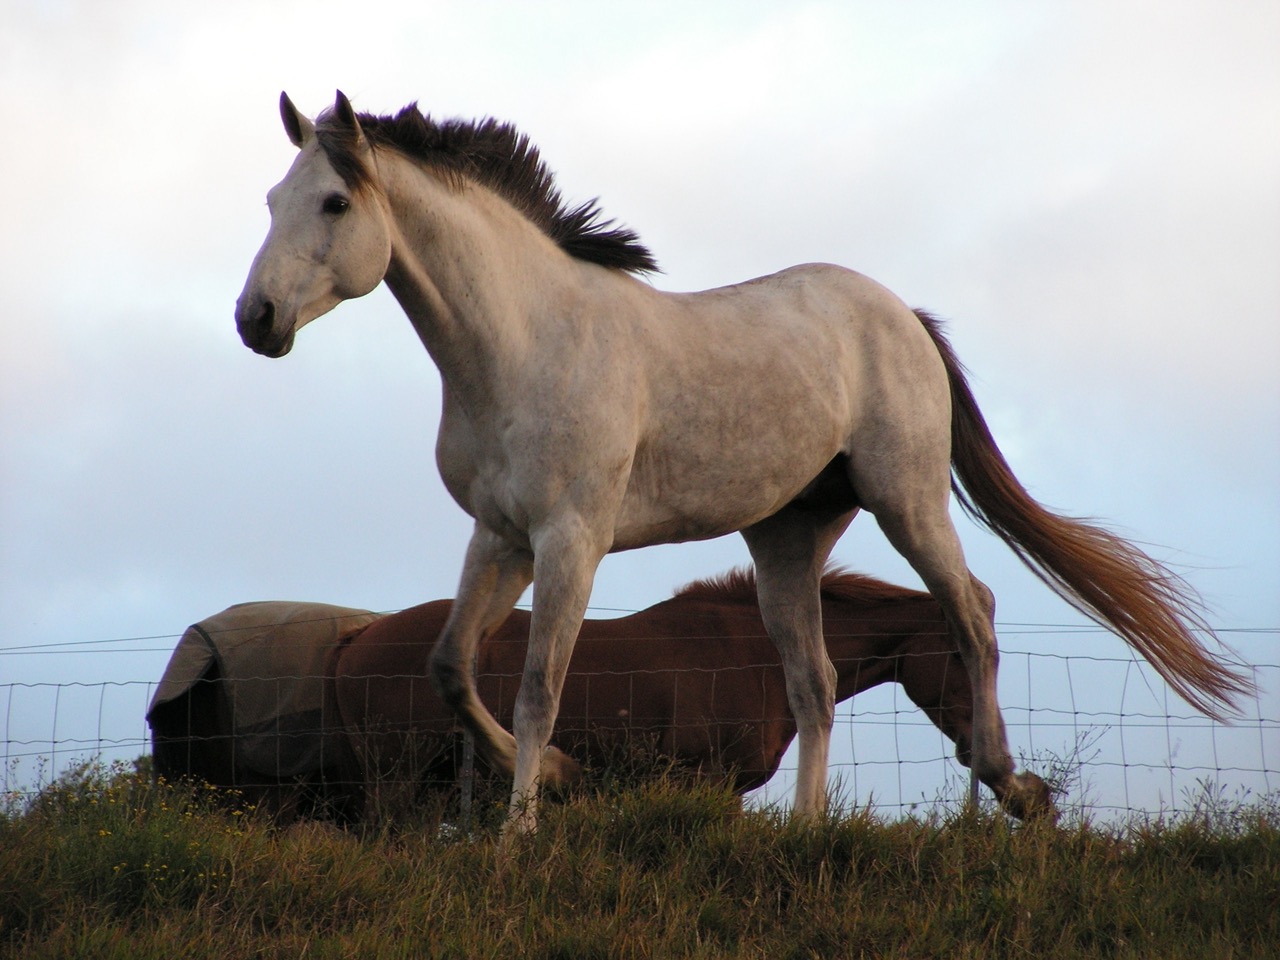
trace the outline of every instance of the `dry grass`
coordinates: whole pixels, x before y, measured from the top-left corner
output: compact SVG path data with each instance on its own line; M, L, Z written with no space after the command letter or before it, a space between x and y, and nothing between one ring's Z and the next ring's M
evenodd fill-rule
M253 811L213 802L209 792L176 789L118 769L87 768L63 779L33 801L12 801L0 816L0 956L42 957L395 958L904 957L1196 957L1272 957L1280 937L1280 811L1273 799L1231 805L1209 791L1198 813L1176 822L1133 823L1121 828L1016 826L982 813L890 821L862 811L801 828L769 812L739 812L735 798L713 790L660 784L612 790L547 806L541 829L500 861L493 838L501 811L484 809L470 837L430 820L365 837L317 822L278 828Z

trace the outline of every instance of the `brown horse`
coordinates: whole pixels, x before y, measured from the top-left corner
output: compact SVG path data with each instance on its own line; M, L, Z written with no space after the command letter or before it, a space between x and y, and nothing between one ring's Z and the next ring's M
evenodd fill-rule
M569 668L552 743L580 763L600 768L637 747L651 749L700 775L728 783L741 794L771 779L798 729L788 706L781 658L764 630L752 574L736 571L718 579L691 584L666 601L624 618L584 621ZM339 644L329 662L339 711L364 774L369 814L395 815L423 789L450 790L456 782L461 731L451 708L441 700L430 680L427 662L454 601L440 599L379 619ZM971 762L972 694L968 677L939 605L930 595L847 573L828 571L822 582L823 622L828 652L838 671L837 698L841 701L878 684L894 680L956 746L956 756L965 767ZM526 656L530 613L517 609L479 648L476 670L481 699L499 721L510 724ZM1039 811L1053 813L1048 788L1036 777L1042 799Z

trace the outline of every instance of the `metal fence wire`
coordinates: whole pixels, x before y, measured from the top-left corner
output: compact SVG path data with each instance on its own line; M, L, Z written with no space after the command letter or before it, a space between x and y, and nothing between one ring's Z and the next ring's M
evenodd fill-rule
M1280 663L1253 666L1257 696L1242 705L1241 716L1230 724L1213 721L1180 702L1146 664L1132 659L1001 650L1001 701L1017 766L1031 769L1062 786L1061 807L1095 818L1172 814L1193 810L1207 792L1243 800L1274 796L1280 788L1280 712L1274 691L1280 690ZM127 681L0 683L0 714L3 718L3 789L11 802L32 796L67 770L88 762L128 764L151 753L152 742L145 716L159 677ZM831 773L833 794L846 804L869 805L888 814L924 811L963 799L968 793L968 772L955 760L954 746L907 697L898 683L886 683L839 705L832 738ZM748 795L748 803L785 804L791 794L795 763L793 743L772 781ZM458 768L458 780L469 782L473 772L469 758ZM292 731L274 730L278 743L286 743ZM561 719L561 724L593 721L591 716ZM338 721L328 716L321 721L332 733ZM615 715L619 707L610 702L599 707Z

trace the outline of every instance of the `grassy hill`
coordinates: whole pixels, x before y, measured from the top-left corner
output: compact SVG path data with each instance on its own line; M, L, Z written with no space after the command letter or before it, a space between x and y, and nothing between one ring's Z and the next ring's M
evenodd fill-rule
M547 805L540 831L500 857L494 838L502 810L489 803L468 836L431 818L366 835L311 821L283 828L210 792L175 789L123 770L90 766L64 778L32 800L13 797L0 814L0 955L28 958L432 958L591 958L866 957L1215 958L1275 957L1280 941L1280 806L1273 797L1242 805L1207 801L1200 812L1173 822L1134 822L1122 827L1012 825L1001 816L970 812L947 817L887 820L864 811L801 828L768 811L739 812L735 798L713 790L663 784L608 790Z

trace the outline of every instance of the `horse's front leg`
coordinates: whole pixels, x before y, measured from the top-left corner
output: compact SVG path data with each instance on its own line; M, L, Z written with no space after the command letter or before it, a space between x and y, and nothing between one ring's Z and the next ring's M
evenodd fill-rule
M534 550L534 593L529 642L521 683L514 710L516 758L512 795L504 836L531 831L536 825L540 781L565 778L559 771L559 752L548 747L558 712L560 698L571 655L589 600L595 572L608 547L582 521L563 520L538 531L532 539Z
M742 531L756 566L758 600L766 631L777 647L783 663L789 705L796 722L799 744L799 757L794 812L801 820L816 817L825 812L829 746L835 706L836 672L827 652L823 634L820 589L822 572L831 549L856 512L816 508L802 509L792 506Z
M505 620L534 575L530 552L514 547L478 522L468 547L458 592L449 617L430 657L431 676L438 692L475 738L476 748L491 766L508 774L514 773L516 762L516 744L514 739L494 718L478 697L475 678L475 664L479 643Z

